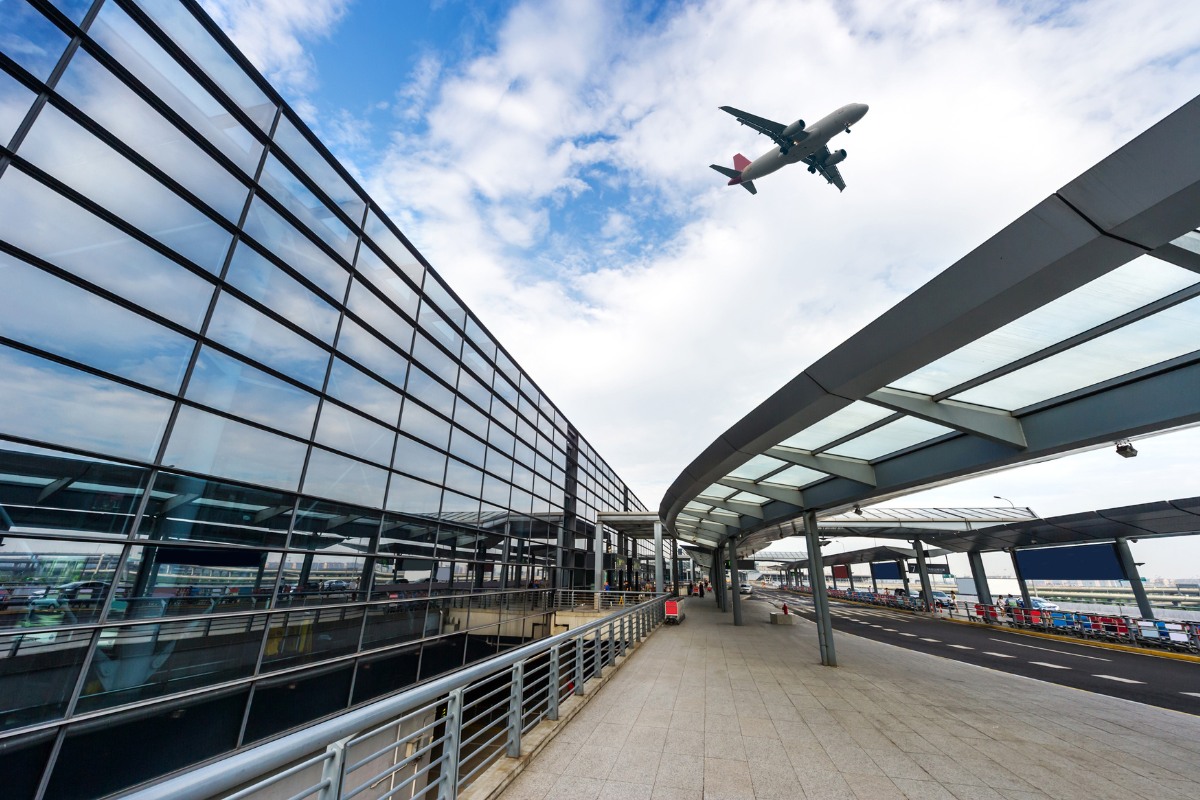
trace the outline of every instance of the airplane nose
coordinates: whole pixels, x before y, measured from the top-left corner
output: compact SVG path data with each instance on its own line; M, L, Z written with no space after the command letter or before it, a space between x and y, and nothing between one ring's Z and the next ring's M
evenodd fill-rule
M858 106L859 117L865 116L869 109L869 105L860 103Z

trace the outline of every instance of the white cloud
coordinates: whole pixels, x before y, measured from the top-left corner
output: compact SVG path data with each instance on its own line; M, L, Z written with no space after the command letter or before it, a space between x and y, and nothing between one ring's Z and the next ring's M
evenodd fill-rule
M1181 3L1134 4L1115 0L1059 5L1043 20L1043 4L909 0L893 3L712 0L665 7L652 25L612 2L520 2L500 25L492 46L471 62L452 64L427 53L397 95L398 120L420 115L426 126L395 131L388 151L359 166L373 195L571 420L651 508L683 467L713 439L796 373L1096 161L1193 96L1200 71L1200 19ZM766 151L769 144L715 108L728 103L782 121L817 118L851 100L871 104L871 112L840 145L849 151L844 195L796 168L765 179L756 198L730 187L706 165ZM1070 459L1062 461L1061 507L1094 507L1098 499L1072 486ZM279 46L267 49L285 76L306 60ZM1157 497L1162 485L1145 476L1127 496ZM594 231L557 221L589 210L595 213ZM292 33L319 28L303 15L289 18ZM1103 471L1095 476L1101 487L1115 478Z

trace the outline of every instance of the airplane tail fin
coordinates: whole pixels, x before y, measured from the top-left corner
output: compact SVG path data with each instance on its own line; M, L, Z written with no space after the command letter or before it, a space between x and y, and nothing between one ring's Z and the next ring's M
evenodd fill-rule
M738 171L739 173L743 171L750 165L751 161L746 157L740 153L738 153L733 156L734 169Z
M752 194L756 194L757 190L752 181L743 181L741 176L744 170L751 162L746 157L739 153L734 156L734 169L711 163L710 168L729 178L728 185L740 185Z

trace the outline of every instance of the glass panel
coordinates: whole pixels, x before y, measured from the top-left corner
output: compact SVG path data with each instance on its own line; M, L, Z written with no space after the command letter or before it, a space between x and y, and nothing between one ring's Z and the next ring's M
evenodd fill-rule
M1170 243L1194 253L1200 254L1200 232L1196 231L1191 231Z
M502 507L508 507L510 498L511 486L505 481L500 480L489 475L485 475L484 478L482 497L485 502Z
M260 362L318 390L322 389L330 357L329 352L226 292L220 296L207 332L208 336L246 357Z
M382 508L386 488L387 474L385 470L318 448L312 448L303 488L304 493L374 508Z
M0 144L8 145L13 135L25 116L33 102L35 95L5 72L0 71ZM7 50L3 43L4 36L0 33L0 49ZM4 6L0 6L0 14L3 14Z
M420 599L374 606L369 609L364 641L364 647L372 648L419 639L428 631L434 635L440 632L439 625L440 618L436 611L428 611L426 600ZM410 681L415 679L416 658L413 658L412 671L409 676ZM397 564L402 563L403 559L394 559Z
M192 330L199 330L214 290L213 285L42 185L10 165L0 180L0 218L5 221L5 237L10 243Z
M452 296L449 291L435 275L432 280L427 280L423 288L425 293L442 312L460 329L464 327L466 322L466 313L462 306Z
M52 4L57 8L72 21L78 24L82 21L83 17L93 4L92 0L51 0Z
M452 391L430 376L421 368L414 365L410 369L406 390L408 395L419 400L447 417L452 417L453 413L455 397ZM425 364L417 355L417 363Z
M895 412L861 401L855 401L846 407L832 414L801 432L783 441L782 445L806 451L816 450L830 443L892 415Z
M446 455L405 436L399 436L397 440L393 468L417 477L441 484L445 475Z
M138 4L204 72L258 125L264 130L268 129L274 116L275 106L252 79L182 5L142 1Z
M0 636L0 647L6 656L0 660L0 716L6 729L30 725L62 717L65 713L92 637L92 631L66 631L40 630L42 618L55 616L30 607L23 613L8 606L0 614L0 626L20 628L17 632L6 632ZM15 776L9 775L5 779L8 784Z
M465 370L459 370L458 389L460 394L469 399L477 406L485 411L491 407L491 391ZM482 427L486 430L486 419ZM473 348L468 347L467 350L473 352Z
M116 595L109 617L110 621L155 618L166 616L191 616L262 609L270 607L280 555L249 548L223 547L147 546L133 547L118 579Z
M161 169L232 223L237 224L249 193L248 186L235 178L92 57L82 50L73 57L69 68L56 86L57 91L153 164Z
M58 540L27 539L5 535L4 558L0 563L0 580L4 595L0 604L0 627L43 628L74 625L96 621L112 585L114 572L123 550L119 543L103 544Z
M764 455L760 455L752 458L744 464L729 473L729 477L757 480L771 473L788 466L786 462Z
M105 208L211 272L219 272L232 237L217 224L53 107L47 105L39 115L30 134L20 147L22 156Z
M954 399L1010 410L1014 410L1193 352L1200 346L1200 298L1195 298L977 387L957 395Z
M409 283L392 269L367 243L363 242L358 253L356 269L361 277L378 289L412 320L417 318L419 303L419 294ZM406 350L410 345L407 341L403 346Z
M492 424L489 429L488 434L488 443L502 452L507 455L512 455L516 441L512 434L509 433L496 424Z
M497 353L497 345L490 335L486 333L480 325L474 318L468 317L465 330L468 338L476 347L480 349L487 358L494 361Z
M7 312L0 315L0 334L16 340L167 392L176 392L194 347L192 340L50 274L0 253L0 295L6 299Z
M893 383L896 388L932 395L938 394L973 378L1004 366L1196 283L1200 275L1148 256L1141 257L1063 296Z
M405 352L410 351L414 329L412 325L381 300L364 284L358 280L353 279L348 304L348 308L365 322L371 328Z
M0 6L0 50L34 75L44 81L48 78L64 51L69 40L65 34L42 15L24 2L2 2Z
M349 273L263 200L260 196L255 196L244 225L244 230L262 245L273 252L290 266L340 303L344 299Z
M111 456L146 461L153 459L171 409L172 402L5 347L0 346L0 373L6 377L0 384L0 432L60 445L94 451Z
M400 394L342 360L334 357L327 393L359 411L370 415L390 426L395 424L399 416L402 399Z
M403 387L407 376L408 364L407 358L396 351L352 320L344 319L338 341L338 350L367 368L397 387Z
M285 114L280 120L274 135L274 141L329 197L336 204L341 208L355 225L361 225L365 203L355 190L339 175L335 169L301 133Z
M452 424L415 403L409 401L405 406L400 426L403 431L441 448L448 447L451 425Z
M954 431L950 428L911 417L902 417L847 442L829 451L829 454L870 460L882 457L911 446Z
M294 496L286 494L165 472L158 473L138 536L161 540L182 541L282 548L286 545L286 534L292 515Z
M100 632L100 641L81 697L76 708L77 712L93 711L252 675L262 638L265 616L247 616L107 627Z
M127 69L182 117L196 130L247 174L252 175L256 170L264 145L246 129L205 89L156 43L115 3L107 2L89 29L89 35L95 39ZM269 126L269 116L265 122Z
M450 355L435 345L421 333L415 336L413 355L415 361L420 364L423 370L440 378L449 386L456 386L459 369L457 364Z
M394 473L391 479L386 506L388 511L399 512L430 517L437 516L440 507L441 487L426 483Z
M826 473L796 465L775 474L763 482L765 483L793 487L800 487L829 476Z
M199 354L186 394L187 399L305 438L311 435L318 400L317 396L295 387L227 355L205 346Z
M269 155L260 178L261 185L305 226L328 244L342 258L349 262L353 261L357 237L334 213L325 203L314 194L281 162L273 155Z
M245 243L239 243L234 252L226 277L228 282L308 333L328 343L332 343L336 332L339 312L323 299L306 288Z
M293 491L297 488L306 448L304 444L184 405L180 410L164 459L164 464L173 467Z
M465 401L458 401L455 407L455 422L482 439L487 436L488 422L487 417Z
M385 254L399 270L407 276L416 287L421 287L424 273L424 267L407 247L383 222L376 212L372 210L368 212L366 233L378 246L381 252Z
M374 545L379 531L380 519L378 512L358 507L305 498L301 502L290 544L292 548L316 551L321 554L342 553L360 554L374 549ZM285 572L285 580L293 585L298 581L303 568L303 561L292 556L293 562L300 572ZM339 576L323 576L327 580L342 580L348 584L358 585L359 575L343 574ZM320 567L315 575L325 568Z
M481 492L482 472L478 469L463 463L455 459L449 459L446 472L445 486L449 488L477 498Z
M118 536L125 536L130 531L148 470L78 457L52 450L2 442L0 446L0 505L8 516L5 524L11 533L44 530ZM8 585L8 579L0 576L0 586Z
M333 403L328 401L323 404L317 429L316 441L331 447L385 466L391 464L394 439L396 435L393 431Z
M353 652L357 649L365 611L361 606L293 611L271 616L262 669L266 672L327 659ZM322 581L318 579L309 584L321 585ZM318 599L310 592L305 592L311 599Z

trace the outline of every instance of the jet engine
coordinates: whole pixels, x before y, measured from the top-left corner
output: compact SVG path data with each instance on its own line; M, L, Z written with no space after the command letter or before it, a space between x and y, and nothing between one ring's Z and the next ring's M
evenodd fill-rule
M781 137L790 141L793 139L803 131L805 127L805 120L799 119L787 126L782 132Z
M823 162L824 166L833 166L840 163L846 159L847 155L847 151L844 149L840 149L832 152Z

